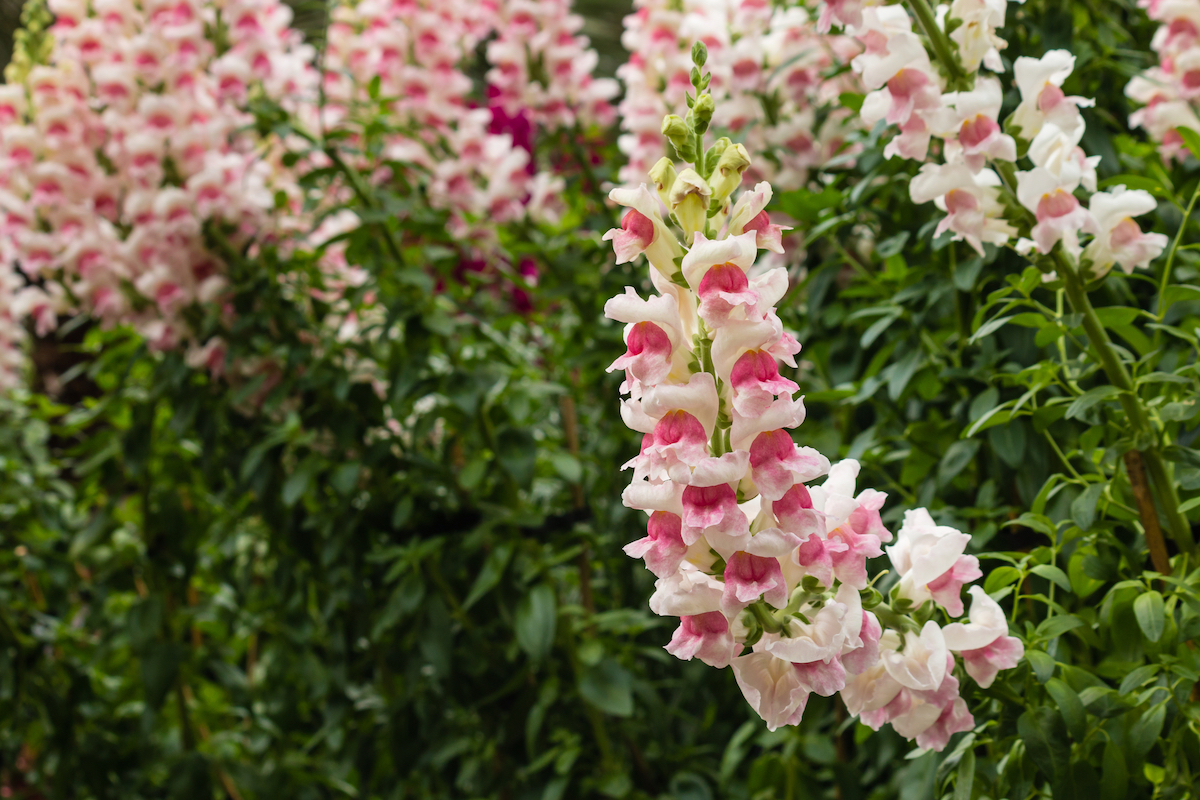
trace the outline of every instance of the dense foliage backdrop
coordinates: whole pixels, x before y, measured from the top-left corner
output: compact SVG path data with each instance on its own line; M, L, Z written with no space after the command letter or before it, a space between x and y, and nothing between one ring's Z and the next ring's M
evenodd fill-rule
M189 326L225 341L224 363L271 367L222 375L128 327L64 313L55 331L30 323L32 366L0 402L0 794L25 798L728 798L1189 798L1200 759L1199 660L1191 644L1200 623L1200 574L1184 543L1169 541L1170 575L1155 571L1123 454L1140 447L1061 289L1013 252L989 247L984 256L933 232L941 213L908 200L915 162L883 158L887 126L849 132L856 154L814 171L799 189L777 191L771 212L791 218L791 287L779 315L804 345L798 380L809 408L800 443L862 462L865 483L890 493L883 521L896 526L905 508L927 505L939 520L970 533L989 591L1002 600L1027 657L988 689L963 689L979 724L940 753L918 751L889 728L875 732L850 718L838 698L812 698L802 724L768 733L729 673L665 654L672 628L646 608L654 578L620 548L643 534L643 516L621 505L622 465L639 443L621 422L611 361L622 352L621 327L602 316L605 299L646 282L642 266L616 263L601 235L620 221L604 193L623 163L615 125L583 122L537 135L531 161L562 179L558 220L498 224L486 267L422 180L376 181L379 165L399 168L382 143L392 130L381 108L345 123L352 135L314 138L277 97L255 96L248 127L286 142L310 207L331 196L361 222L310 248L239 239L236 221L207 222L199 236L226 264L225 309L188 313ZM1103 180L1151 190L1159 204L1141 227L1181 237L1167 300L1156 271L1107 275L1091 293L1155 420L1190 525L1200 514L1200 452L1194 449L1200 297L1191 205L1200 175L1197 159L1163 160L1143 131L1130 128L1126 81L1150 65L1155 24L1132 2L1030 0L1009 10L1006 59L1064 47L1078 58L1065 93L1095 99L1083 144ZM345 291L362 322L353 336L341 335L346 309L315 291L331 280L321 258L334 246L370 277ZM626 60L616 41L621 11L582 2L603 73ZM323 13L300 17L312 43L325 46ZM26 27L44 25L45 7L27 6ZM845 92L837 105L857 113L863 93ZM1006 79L1005 113L1020 100Z

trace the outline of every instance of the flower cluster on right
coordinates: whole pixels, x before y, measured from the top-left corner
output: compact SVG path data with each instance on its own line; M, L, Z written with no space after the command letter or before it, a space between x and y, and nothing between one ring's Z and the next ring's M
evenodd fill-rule
M707 50L697 44L688 117L667 117L669 147L694 166L681 168L665 157L650 171L653 187L614 188L610 199L627 208L620 228L609 231L619 264L645 254L656 295L644 301L631 286L605 305L606 316L625 324L626 351L609 369L624 371L622 418L643 437L639 454L626 464L634 478L622 497L627 506L647 513L647 536L625 547L659 578L649 606L655 613L680 619L667 650L685 661L696 657L715 668L731 667L746 698L771 729L799 722L810 695L842 695L849 710L875 729L887 722L926 749L944 749L951 735L975 726L955 673L957 652L967 675L986 688L1000 669L1015 667L1025 651L996 602L976 585L966 622L961 589L982 574L975 557L964 554L971 537L950 527L937 525L925 509L908 511L894 543L887 550L895 580L886 602L869 580L867 564L893 537L879 516L887 495L871 489L854 491L860 465L851 459L833 465L814 448L798 446L792 434L806 416L796 383L779 372L780 360L794 371L800 344L784 328L774 309L790 287L786 269L756 266L760 251L779 251L782 230L765 212L773 191L766 181L737 192L752 162L745 148L724 138L704 149L704 135L716 113L703 68Z
M903 5L862 7L850 2L830 3L831 15L866 48L851 64L869 91L860 110L863 122L871 126L882 120L899 128L884 155L925 161L933 137L941 139L942 162L925 163L909 187L915 203L935 202L946 214L937 228L982 253L984 244L1009 245L1034 258L1054 253L1098 279L1115 265L1127 272L1148 265L1167 245L1164 235L1143 232L1133 218L1153 210L1157 204L1149 193L1120 186L1098 193L1095 169L1099 156L1088 157L1080 146L1086 125L1079 109L1094 104L1087 98L1067 96L1061 88L1074 68L1075 57L1064 50L1052 50L1039 59L1018 57L1013 65L1022 103L1002 126L999 119L1003 92L998 73L1004 69L999 53L1007 44L996 32L1004 23L1007 0L957 0L936 21L931 11L922 25L935 25L934 60ZM1091 194L1085 206L1075 194L1080 188ZM1028 159L1030 168L1017 170L1019 160Z
M1200 132L1200 118L1197 114L1197 105L1200 101L1200 0L1139 0L1138 5L1146 9L1149 18L1161 24L1150 44L1159 59L1158 64L1131 79L1124 90L1127 96L1144 107L1130 115L1130 126L1143 128L1151 139L1158 143L1164 160L1184 158L1189 152L1176 128L1183 127Z

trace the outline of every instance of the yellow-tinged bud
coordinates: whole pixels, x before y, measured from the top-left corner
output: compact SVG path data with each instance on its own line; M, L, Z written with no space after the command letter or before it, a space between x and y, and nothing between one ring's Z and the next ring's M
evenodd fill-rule
M654 183L658 195L664 204L669 206L670 193L678 175L674 162L668 157L662 157L650 171L649 176Z
M741 143L736 143L725 148L709 180L714 202L723 203L741 183L742 175L749 166L751 161L747 151Z
M696 232L704 232L712 193L710 187L695 170L688 168L678 174L670 192L668 204L685 233L685 241L690 245Z

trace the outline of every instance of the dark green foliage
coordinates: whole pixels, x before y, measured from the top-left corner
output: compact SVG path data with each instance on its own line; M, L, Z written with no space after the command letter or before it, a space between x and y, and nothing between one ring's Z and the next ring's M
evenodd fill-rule
M330 309L282 286L285 272L304 288L322 281L313 257L230 252L236 321L196 318L229 341L229 376L217 380L188 367L180 353L153 354L127 332L90 330L64 394L19 396L0 407L0 783L18 797L145 798L772 798L1167 798L1188 798L1200 760L1194 638L1200 631L1200 575L1181 557L1171 578L1151 570L1122 456L1133 444L1114 390L1103 381L1059 289L1011 253L976 254L932 235L936 211L907 201L913 163L884 160L880 130L864 135L857 163L813 190L778 195L776 204L805 234L806 261L780 314L805 346L801 381L809 408L800 443L864 462L863 484L889 492L886 521L919 504L972 534L987 590L1002 599L1028 658L986 690L963 682L978 727L940 754L914 754L896 734L849 722L837 701L813 696L801 727L769 733L743 701L730 673L676 660L662 650L672 630L645 607L654 578L619 549L641 535L642 517L620 505L621 465L638 447L616 412L618 379L603 370L621 350L621 327L602 320L603 302L629 284L648 291L642 266L617 265L597 235L615 223L597 188L614 170L615 148L597 144L604 165L594 175L574 136L543 144L568 167L568 215L560 230L508 229L502 242L513 258L532 257L541 271L529 313L514 311L511 275L469 273L443 219L406 188L381 189L353 204L367 224L349 237L347 258L370 269L381 315L364 314L361 334L345 342L324 324ZM1101 174L1162 197L1156 228L1174 233L1198 176L1195 162L1167 168L1126 126L1125 77L1143 65L1151 28L1129 3L1030 3L1010 9L1010 57L1065 45L1080 57L1066 93L1097 97L1084 146L1106 157ZM1200 455L1196 450L1196 251L1181 249L1166 299L1149 276L1110 275L1092 294L1157 415L1190 519L1200 513ZM310 177L319 187L339 178L333 169ZM273 109L260 109L262 125L282 123Z

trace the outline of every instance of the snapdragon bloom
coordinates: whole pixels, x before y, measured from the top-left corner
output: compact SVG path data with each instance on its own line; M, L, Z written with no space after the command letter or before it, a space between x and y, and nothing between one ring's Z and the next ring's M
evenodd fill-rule
M1160 25L1151 42L1151 48L1158 57L1158 63L1130 80L1125 89L1125 94L1142 107L1129 116L1130 126L1144 128L1151 140L1159 143L1159 151L1165 159L1182 159L1189 153L1176 128L1183 127L1200 132L1200 116L1196 113L1200 105L1200 37L1197 24L1200 19L1200 0L1173 0L1173 2L1141 2L1149 17Z
M833 464L813 448L798 445L795 432L806 416L794 377L800 345L784 328L775 310L790 284L784 269L761 269L757 253L781 245L766 209L772 187L763 181L693 221L679 211L696 196L690 189L725 179L660 163L655 168L657 188L613 189L612 200L629 208L621 227L609 231L618 263L645 256L656 295L644 300L632 287L606 304L606 316L624 324L625 351L610 368L624 371L622 417L631 428L643 434L640 452L624 466L634 472L623 503L646 513L646 535L624 547L628 555L642 559L657 579L649 604L653 613L681 618L666 650L684 660L697 658L716 668L730 667L747 701L771 729L799 723L810 696L842 694L851 709L875 728L886 722L924 747L942 750L953 734L973 727L973 718L957 691L956 661L933 614L935 602L955 617L962 615L961 586L980 576L975 557L963 553L970 536L935 523L924 508L909 512L897 543L887 549L900 580L891 591L892 603L922 616L923 624L890 609L884 625L863 600L878 597L870 587L868 564L894 538L881 517L886 494L858 486L860 467L853 459ZM972 676L1011 666L1013 647L991 635L995 622L976 600L968 634L954 639ZM682 241L667 220L681 221L691 240ZM976 186L973 172L963 165L968 183Z
M885 146L884 156L926 160L932 139L941 139L941 162L924 163L910 183L910 197L917 203L934 202L945 215L935 228L935 236L947 233L984 256L986 245L1014 247L1020 254L1057 254L1100 278L1116 264L1127 272L1147 265L1164 250L1165 237L1143 232L1133 218L1154 209L1154 201L1146 192L1096 192L1099 156L1088 156L1080 145L1087 127L1080 110L1095 105L1092 99L1064 94L1063 87L1074 69L1075 56L1064 50L1051 50L1039 58L1019 57L1014 61L1014 76L1022 100L1008 120L1000 122L1004 86L999 78L980 73L981 66L998 73L1004 68L999 54L1007 45L997 32L1004 22L1007 0L954 0L939 21L970 90L948 91L905 7L896 3L856 10L846 28L865 48L851 63L869 90L859 114L866 125L883 121L898 127L897 135ZM1199 97L1189 81L1200 87L1200 52L1194 19L1200 19L1200 1L1182 0L1178 3L1150 3L1152 17L1174 20L1156 36L1155 46L1163 55L1163 66L1130 83L1126 94L1147 104L1130 121L1159 131L1170 154L1176 154L1181 140L1169 127L1181 125L1200 130L1200 122L1179 97ZM1017 140L1008 131L1020 138L1031 168L1019 170ZM1172 87L1168 73L1182 71L1182 84ZM1015 201L1033 216L1011 213Z
M172 7L136 2L91 5L64 0L49 1L57 20L47 31L49 47L25 74L16 73L0 97L0 186L5 268L18 267L26 279L45 285L17 289L12 309L32 317L41 336L54 329L58 315L81 311L107 325L132 324L156 350L186 345L198 352L202 349L184 313L191 305L217 303L226 291L224 256L205 247L202 231L209 221L225 229L237 248L254 237L276 241L299 229L303 196L294 173L281 165L284 143L273 134L261 139L249 125L248 98L259 93L299 115L316 97L316 74L310 65L315 53L290 26L291 10L274 0L182 3ZM218 43L215 21L219 12L226 23Z

